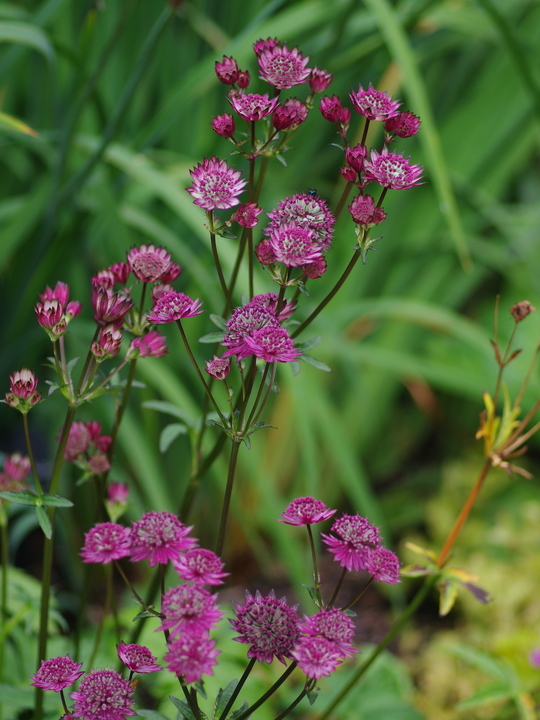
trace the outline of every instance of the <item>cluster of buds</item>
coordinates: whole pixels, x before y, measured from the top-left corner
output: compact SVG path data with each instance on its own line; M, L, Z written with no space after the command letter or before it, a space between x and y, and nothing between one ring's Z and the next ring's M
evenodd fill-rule
M108 456L112 440L110 435L101 435L101 424L95 421L84 422L78 421L71 425L65 451L65 460L74 463L83 470L90 475L99 475L107 472L110 468L110 462Z
M10 377L10 391L5 394L5 400L7 404L25 414L35 405L41 400L41 394L37 389L38 381L34 373L26 367L21 370L14 372Z
M52 290L48 285L44 292L39 296L41 301L36 304L35 309L36 316L39 324L47 333L54 342L65 333L69 322L81 312L82 306L78 301L73 301L69 302L69 288L67 284L59 281Z
M30 458L17 453L5 456L3 470L0 474L0 491L4 491L17 492L27 487L25 480L29 473L31 468ZM0 504L3 502L0 498Z

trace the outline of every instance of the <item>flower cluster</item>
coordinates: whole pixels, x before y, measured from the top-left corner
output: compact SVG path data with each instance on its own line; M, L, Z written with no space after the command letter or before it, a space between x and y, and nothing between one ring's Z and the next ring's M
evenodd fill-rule
M72 319L81 313L82 305L77 301L69 301L69 289L68 284L58 281L53 289L47 286L44 292L39 296L41 301L36 304L35 311L38 323L47 333L52 340L55 341L66 332L67 325Z
M108 472L110 468L110 461L108 455L111 445L112 439L110 435L101 434L101 423L94 421L85 422L77 421L71 425L65 451L65 461L74 462L77 466L90 475L97 475Z
M5 394L5 400L7 404L25 414L35 405L41 401L41 393L37 390L38 384L38 380L33 372L27 368L23 368L22 370L14 372L10 377L10 391Z
M30 458L17 453L7 456L4 460L3 470L0 474L0 491L4 491L17 492L26 488L25 479L29 473L31 468ZM3 502L0 498L0 504Z

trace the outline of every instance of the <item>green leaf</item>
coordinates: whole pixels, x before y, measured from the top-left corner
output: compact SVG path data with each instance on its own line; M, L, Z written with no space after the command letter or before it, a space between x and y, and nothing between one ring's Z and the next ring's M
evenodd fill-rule
M198 343L209 344L219 343L223 341L224 337L224 333L209 333L199 338Z
M67 499L57 495L45 493L41 497L42 503L44 506L61 507L73 507L73 502Z
M318 359L308 354L305 353L301 355L300 359L309 364L325 372L330 372L332 371L330 367Z
M446 616L452 608L455 602L457 595L457 590L455 582L446 579L441 581L439 585L440 598L439 607L439 616Z
M146 718L149 720L169 720L169 718L164 714L154 710L137 710L139 718Z
M168 696L171 701L180 712L183 718L187 720L197 720L194 715L187 703L173 696Z
M0 25L0 43L11 43L25 45L39 52L46 57L49 61L54 60L54 52L53 47L44 31L33 25L21 22L2 22Z
M221 229L215 233L217 234L217 235L225 238L235 240L237 239L237 235L232 232L232 231L225 229Z
M321 339L321 336L316 336L309 339L304 342L298 344L296 347L303 352L311 349L320 343Z
M0 492L0 497L10 501L16 504L35 506L38 504L38 500L39 496L31 491L27 490L23 490L19 492L7 491Z
M201 681L194 682L192 683L192 687L203 699L207 699L207 695L204 684L204 681L200 680Z
M157 612L157 611L148 610L144 610L140 612L133 618L132 622L134 622L139 619L143 619L153 617L157 617L159 616Z
M185 411L172 403L165 401L147 401L142 404L143 407L156 410L168 414L172 415L184 421L188 426L193 428L196 427L196 421Z
M246 700L242 705L241 707L236 710L229 716L230 720L234 720L242 715L246 712L249 707L249 704Z
M227 323L224 318L215 314L210 314L209 316L211 321L218 327L224 331L227 331Z
M504 662L498 660L486 653L472 648L461 645L451 645L446 648L446 650L476 668L493 677L497 678L501 682L505 682L508 686L509 680L513 674L512 668Z
M456 705L456 710L460 711L483 706L506 700L512 699L514 692L507 684L495 682L481 688L468 698Z
M18 132L35 137L39 134L25 123L17 118L2 112L0 112L0 130L2 130Z
M310 705L313 705L314 703L317 699L319 694L318 690L314 689L307 692L307 697Z
M44 534L47 539L51 539L52 535L52 527L47 513L45 509L40 506L36 506L35 511L36 516L39 524Z
M213 716L214 720L218 720L230 699L238 684L238 680L234 679L227 685L225 689L219 689L214 706Z
M183 424L177 423L173 423L166 426L161 432L159 444L159 448L162 453L166 452L172 443L179 435L187 433L187 427Z

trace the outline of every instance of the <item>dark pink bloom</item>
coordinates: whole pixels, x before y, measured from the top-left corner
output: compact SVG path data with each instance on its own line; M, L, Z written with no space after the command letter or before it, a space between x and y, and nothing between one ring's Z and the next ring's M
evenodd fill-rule
M184 678L185 683L199 682L203 675L213 675L212 666L216 665L219 652L215 647L215 642L209 639L207 633L186 633L168 645L168 652L165 658L169 670L176 675Z
M155 282L161 279L161 276L168 271L171 265L171 255L163 247L156 247L152 244L131 248L127 255L127 261L131 271L138 280L144 282Z
M270 265L276 262L276 260L271 244L268 240L262 240L256 247L255 251L257 258L262 265Z
M90 349L95 358L100 362L106 359L116 356L120 351L123 334L122 329L115 324L109 324L102 327L99 332L98 339L91 344Z
M85 534L85 539L81 555L85 563L89 563L108 564L113 561L129 556L131 552L130 545L131 529L111 522L98 523Z
M37 392L38 381L33 372L27 368L23 368L22 370L14 372L10 377L10 392L5 394L5 399L8 405L18 410L23 413L27 413L31 407L38 403L41 398L41 393Z
M299 526L315 524L326 520L335 514L336 510L327 508L325 504L321 501L310 497L300 497L291 502L278 520L286 524Z
M292 607L287 604L285 598L277 599L273 591L267 596L263 596L257 591L255 598L247 591L244 605L235 604L235 619L230 621L235 631L239 633L239 637L234 637L235 641L249 645L247 656L261 662L271 663L274 657L285 664L285 658L292 658L292 652L299 638L299 623L296 610L296 606Z
M48 285L45 290L42 294L38 295L42 301L51 300L55 299L60 303L65 306L67 304L69 297L69 286L65 283L58 280L53 290Z
M190 581L196 584L211 585L218 585L223 583L223 578L229 574L222 572L223 568L223 563L217 555L209 550L201 548L196 548L179 556L172 561L173 566L183 580Z
M5 458L4 463L4 473L11 479L17 481L21 481L25 479L31 470L31 463L29 457L23 456L19 453L13 453Z
M115 283L115 276L112 270L109 267L108 269L100 270L96 275L92 277L92 288L101 288L105 290L111 290Z
M231 218L231 222L237 222L241 227L248 228L254 228L258 223L258 217L262 211L262 208L259 208L256 203L251 202L239 206Z
M211 125L212 129L219 135L225 138L230 138L234 135L235 129L235 124L234 117L229 114L223 114L213 118Z
M277 209L268 214L272 221L264 233L270 236L279 226L290 223L308 229L313 233L313 240L323 251L327 250L332 241L335 219L324 200L317 195L299 194L286 198L279 203Z
M350 148L347 148L345 156L347 164L357 172L361 172L364 166L364 164L367 154L366 145L358 144Z
M381 92L374 89L371 83L367 91L360 84L358 92L349 94L355 109L369 120L380 121L384 121L396 116L398 114L400 103L387 96L386 92Z
M297 359L301 354L294 346L294 342L285 328L279 327L268 326L257 330L249 336L245 338L245 342L255 356L268 362L291 362Z
M265 326L271 326L280 327L274 312L263 306L255 303L252 301L243 307L236 308L233 312L230 319L227 324L227 332L223 341L223 345L228 348L222 357L228 357L235 354L239 360L253 354L251 349L246 342L246 338L250 336L255 331Z
M168 348L166 342L166 338L157 331L151 331L142 337L133 339L128 352L128 357L150 357L154 358L161 357L168 353Z
M343 178L348 182L356 182L357 173L354 169L349 166L345 166L340 168L340 172Z
M112 265L107 269L112 273L114 278L114 282L123 285L125 285L128 279L130 272L130 265L126 262L120 262Z
M92 474L97 475L108 472L111 466L110 462L107 456L103 453L97 452L92 455L88 460L88 467Z
M348 207L350 213L354 222L359 225L375 225L385 220L386 214L382 208L376 206L373 198L369 195L361 195L354 198L353 202Z
M205 371L212 377L219 380L224 380L229 373L230 369L230 359L216 356L210 361L207 361Z
M281 46L278 44L271 48L267 48L258 53L257 56L260 72L260 77L268 83L279 90L288 89L294 86L302 84L307 80L311 72L311 68L307 67L309 60L309 56L304 58L296 47L291 50L285 44Z
M322 637L309 637L301 637L291 654L296 661L299 667L308 677L317 679L331 674L342 661L343 657L336 644Z
M324 541L334 555L337 562L350 571L356 571L365 570L369 557L370 552L374 549L378 549L381 545L381 540L377 528L369 523L368 520L358 515L344 515L333 523L331 531L339 536L321 534Z
M164 272L160 277L160 283L170 283L177 279L181 273L182 269L180 265L176 263L171 263L167 271Z
M313 262L322 257L322 251L320 245L315 242L314 233L307 227L298 226L294 223L285 223L273 228L270 234L269 241L271 247L276 261L283 263L286 267L296 267Z
M254 296L248 305L255 307L261 307L270 312L275 316L280 323L288 319L293 313L296 307L296 302L285 301L282 304L278 315L277 310L279 297L277 293L267 293Z
M134 522L131 534L131 559L135 562L148 558L151 568L157 564L167 564L169 560L178 557L179 553L193 548L197 542L192 538L188 536L191 526L186 526L172 513L165 511L158 512L151 511L143 515L140 521Z
M160 283L153 286L151 294L152 294L152 299L154 303L166 294L171 292L175 293L176 292L175 288L171 285L167 283Z
M113 482L108 485L107 491L108 493L108 502L114 503L127 504L129 495L129 487L127 484L115 482Z
M380 547L373 550L368 554L366 562L365 570L372 575L375 580L389 584L394 584L400 582L400 561L394 553L384 547Z
M406 138L411 137L418 133L421 122L417 116L409 112L403 112L390 119L385 122L385 129L389 132L401 138Z
M93 284L91 296L92 305L94 310L94 319L98 322L104 324L120 324L133 306L133 301L129 297L122 293L115 293L110 290Z
M146 316L150 323L163 324L194 316L202 312L200 300L193 300L185 294L174 292L166 293L156 300L151 312Z
M85 423L77 421L72 423L70 429L64 457L66 461L74 461L81 455L85 453L89 450L92 440L91 435Z
M239 73L239 68L236 61L231 57L223 56L222 61L215 61L215 71L219 81L227 85L234 85L237 81Z
M225 161L219 159L215 157L206 158L190 172L193 182L192 186L187 189L194 199L194 203L207 211L218 209L227 209L239 204L238 196L242 193L246 185L246 181L242 180L241 173L230 168Z
M369 181L374 181L386 188L398 190L407 189L421 184L421 177L423 169L420 165L415 165L411 164L408 158L404 158L401 154L390 153L385 146L380 154L375 150L371 151L370 160L365 162L365 179Z
M333 79L331 74L328 73L321 69L315 67L312 68L309 80L310 87L313 93L317 94L322 92L326 90Z
M267 50L271 50L279 45L279 41L275 38L267 38L266 40L260 39L254 43L253 47L256 55L259 56L263 52Z
M234 111L242 118L249 121L257 121L271 115L274 111L279 101L278 96L270 99L268 94L261 95L259 94L247 94L237 91L231 90L228 95L228 99Z
M323 257L313 262L302 266L302 271L308 278L313 279L317 279L321 277L326 272L327 268L327 262Z
M40 668L32 678L32 686L37 687L43 690L50 690L55 692L59 692L74 684L84 673L81 669L83 663L78 663L74 661L67 655L66 656L53 658L42 662Z
M341 121L340 118L343 106L339 97L335 95L322 98L319 106L321 113L326 120L336 123Z
M156 659L151 652L146 646L135 644L126 644L122 642L117 647L118 656L121 661L131 672L142 673L151 673L161 670L161 667L157 664Z
M337 647L343 656L350 656L357 651L353 647L351 642L354 635L355 628L352 619L344 612L335 608L327 610L323 610L310 617L305 617L304 621L300 626L300 630L304 633L310 636L322 637L336 644Z
M247 71L240 71L239 76L238 74L237 86L242 89L244 89L248 87L250 82L250 76L249 71L245 70Z
M277 106L272 119L273 125L277 130L283 130L295 128L301 124L307 119L308 109L306 105L295 98L291 98L286 100L283 104Z
M172 636L194 633L198 634L207 632L218 623L223 614L216 604L216 596L207 591L199 585L186 584L171 589L163 595L161 612L165 619L158 630L169 630Z
M65 306L59 300L53 299L51 300L45 300L44 303L37 303L35 307L36 318L40 326L47 331L49 335L53 340L59 337L66 332L66 328L67 324L64 315Z
M78 690L71 693L71 697L75 701L73 715L84 720L123 720L127 717L137 715L131 708L132 703L133 687L129 681L124 679L116 672L112 670L94 670L82 680Z

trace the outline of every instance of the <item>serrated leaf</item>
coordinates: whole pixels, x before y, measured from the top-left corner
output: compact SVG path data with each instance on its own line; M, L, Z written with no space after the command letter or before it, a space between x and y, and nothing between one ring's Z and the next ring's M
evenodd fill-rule
M238 680L234 679L223 689L219 689L214 706L214 710L213 715L214 720L219 720L219 719L235 690L238 684Z
M247 449L250 450L251 448L251 441L250 441L248 436L247 435L242 437L242 441L243 441Z
M49 518L45 509L40 506L36 506L35 511L36 517L41 528L44 534L47 539L51 539L52 535L52 527Z
M38 505L38 495L28 490L23 490L19 492L10 491L6 491L0 492L0 497L10 501L11 502L18 504L34 506Z
M234 720L244 714L245 714L249 707L249 702L245 701L240 708L236 710L229 716L230 720Z
M302 585L308 592L309 595L311 599L317 608L319 608L319 603L316 588L312 586Z
M207 693L206 693L203 680L199 680L201 681L193 682L191 686L202 698L206 700L207 698Z
M80 357L75 357L68 361L67 366L68 373L71 374L71 372L75 366L76 366L80 359Z
M187 434L187 427L183 424L177 423L173 423L166 426L162 431L160 435L159 448L162 453L166 452L174 440L181 434Z
M196 427L196 422L186 411L170 402L164 401L158 401L152 400L142 403L143 407L156 410L164 413L169 414L182 420L190 427Z
M67 499L57 495L45 493L41 497L42 504L45 506L58 507L73 507L73 502Z
M442 617L446 616L452 608L455 602L457 595L457 589L455 584L452 580L444 579L439 585L440 600L439 605L439 615Z
M320 343L321 339L321 336L316 336L301 343L299 343L296 347L303 352L311 349Z
M233 240L236 240L238 236L231 231L226 229L221 229L215 232L218 236Z
M197 720L194 715L191 709L187 703L173 696L169 696L169 698L175 707L179 710L183 717L187 720Z
M331 372L331 368L320 360L308 354L305 353L300 356L300 359L309 364L325 372Z
M153 617L158 617L158 615L156 611L148 610L144 610L140 612L133 618L132 622L135 622L136 620Z
M208 344L221 343L224 339L224 333L210 333L201 337L198 341L199 343Z
M224 331L227 331L227 324L226 320L222 317L215 314L210 314L209 316L211 321L218 327Z

